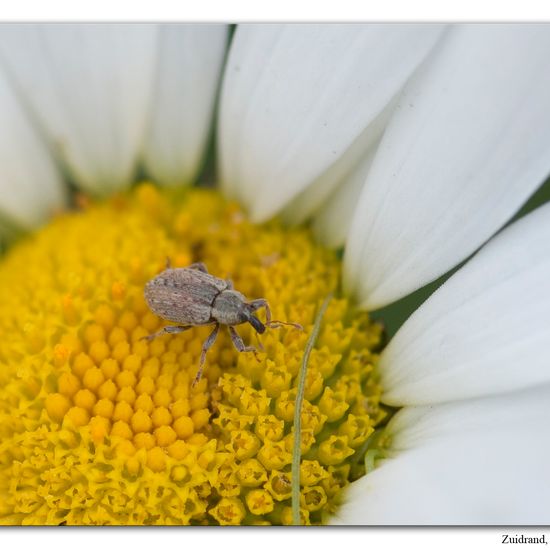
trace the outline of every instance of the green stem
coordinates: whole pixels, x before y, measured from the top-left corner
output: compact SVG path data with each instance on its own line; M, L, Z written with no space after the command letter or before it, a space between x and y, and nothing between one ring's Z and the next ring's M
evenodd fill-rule
M292 465L291 471L292 475L292 513L294 525L300 525L300 474L301 452L301 412L305 390L305 383L309 358L318 336L322 320L329 303L332 298L332 292L325 299L316 315L312 331L306 344L298 377L298 383L294 414L294 435Z

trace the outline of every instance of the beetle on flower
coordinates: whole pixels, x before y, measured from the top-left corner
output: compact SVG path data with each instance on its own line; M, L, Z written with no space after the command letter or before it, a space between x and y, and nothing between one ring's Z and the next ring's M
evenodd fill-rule
M233 283L229 280L223 280L209 274L204 263L199 262L186 267L173 269L168 259L166 269L146 284L145 291L145 298L152 311L167 320L176 322L181 324L167 326L155 333L146 337L149 341L164 334L176 334L197 326L214 324L215 327L203 345L200 358L199 369L193 381L195 387L202 375L202 371L207 352L214 343L219 331L220 324L227 325L233 343L239 352L256 352L256 348L245 344L233 326L248 322L258 334L263 334L266 327L275 328L286 324L301 329L301 325L272 320L270 307L266 300L261 298L247 302L245 297L233 288ZM253 314L260 308L265 308L266 320L265 325Z

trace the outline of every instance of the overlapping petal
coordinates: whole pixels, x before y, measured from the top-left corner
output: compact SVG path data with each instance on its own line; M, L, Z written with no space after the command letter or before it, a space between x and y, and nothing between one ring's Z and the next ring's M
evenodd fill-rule
M358 204L348 240L345 261L345 287L368 309L379 308L407 294L441 275L472 253L507 221L550 172L550 28L546 25L459 25L447 34L434 53L406 87L382 140Z
M219 147L222 181L225 190L246 203L255 222L268 219L315 182L323 191L315 193L309 210L322 203L338 182L356 166L361 157L381 132L381 117L410 75L426 56L441 34L441 26L435 25L250 25L240 26L235 35L227 63L221 97ZM310 213L305 208L300 218Z
M550 386L506 395L433 406L404 408L389 422L388 431L392 437L392 457L384 460L378 468L352 485L346 496L345 502L334 522L348 524L486 524L546 524L550 519L550 497L546 489L550 480L546 458L550 449L550 441L546 436L546 420L550 414Z
M394 458L385 460L376 470L352 484L345 497L345 502L331 522L336 524L355 525L534 525L547 524L550 520L550 496L547 489L550 479L547 457L550 450L549 439L542 434L540 428L527 427L518 432L501 428L489 433L463 434L405 451Z
M192 182L200 166L211 127L218 85L226 48L228 29L226 25L183 24L185 25L163 25L160 31L158 64L152 108L150 126L145 149L145 159L147 168L159 183L167 185L188 184Z
M106 193L130 183L144 137L150 103L157 49L157 29L155 25L92 24L68 25L4 25L0 27L0 60L21 96L50 140L52 148L66 164L78 184L96 193Z
M396 405L434 403L506 392L550 382L550 325L548 321L550 309L550 205L544 205L500 233L429 298L404 324L383 352L381 366L386 402Z
M376 145L374 145L365 154L356 168L332 193L323 204L315 216L313 226L317 238L326 246L335 248L344 245L358 200L364 185L376 152Z
M0 237L15 229L30 228L44 221L65 205L65 193L60 175L44 142L38 134L17 99L3 72L0 71L0 165Z
M461 437L467 434L488 434L497 429L505 428L520 437L524 428L531 429L538 426L542 433L548 433L544 420L550 417L550 384L510 393L433 405L409 406L399 410L389 423L387 429L391 436L391 453L397 455L404 451L420 447L449 438Z

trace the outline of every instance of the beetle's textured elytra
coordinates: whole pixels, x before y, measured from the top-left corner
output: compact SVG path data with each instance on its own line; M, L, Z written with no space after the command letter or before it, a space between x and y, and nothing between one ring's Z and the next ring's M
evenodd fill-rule
M301 329L298 324L272 320L269 305L265 299L247 300L244 295L234 289L231 281L218 278L208 273L206 266L201 263L196 263L184 268L172 268L168 259L166 269L147 283L144 292L145 299L152 312L164 319L179 324L167 326L157 332L146 337L148 341L164 334L175 334L196 326L207 325L215 325L213 330L203 345L198 372L194 380L193 386L200 380L207 351L212 347L218 334L220 325L227 325L234 345L239 352L249 351L256 352L254 347L246 346L233 326L248 322L261 335L267 327L274 328L283 325L289 325ZM262 323L253 313L263 307L266 312L266 323Z

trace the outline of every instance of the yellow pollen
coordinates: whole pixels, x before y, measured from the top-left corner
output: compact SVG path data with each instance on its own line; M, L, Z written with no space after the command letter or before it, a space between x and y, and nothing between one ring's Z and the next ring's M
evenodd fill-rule
M57 217L45 228L14 246L0 262L0 436L0 524L79 525L292 524L292 483L300 485L300 515L302 523L322 524L337 506L344 486L363 473L363 456L366 443L386 414L379 405L380 390L376 370L383 329L340 297L331 299L308 363L301 417L299 479L291 479L295 431L293 425L298 376L303 354L318 308L328 294L338 291L339 262L335 254L314 244L307 229L284 229L276 222L254 227L237 207L210 190L163 192L145 183L130 193ZM201 327L149 341L142 339L167 324L149 310L142 295L145 283L164 269L167 256L177 268L201 261L219 278L229 278L248 299L266 298L275 318L302 324L303 332L290 327L269 328L259 337L248 324L235 327L246 344L260 349L257 354L237 352L224 326L208 354L202 379L193 387L203 343L213 328Z

